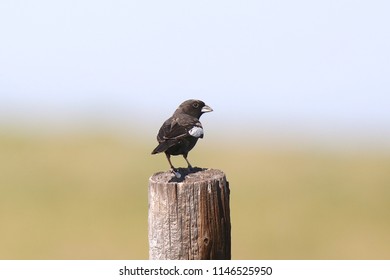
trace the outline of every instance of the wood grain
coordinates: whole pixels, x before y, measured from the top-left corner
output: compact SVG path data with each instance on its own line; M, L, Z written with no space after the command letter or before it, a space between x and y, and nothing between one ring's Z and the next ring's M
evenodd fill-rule
M176 260L231 259L231 239L230 208L229 204L230 196L229 185L223 172L215 169L203 169L197 168L190 172L186 169L179 169L182 176L179 180L170 172L160 172L153 175L149 180L149 211L148 215L149 229L149 259L160 260Z

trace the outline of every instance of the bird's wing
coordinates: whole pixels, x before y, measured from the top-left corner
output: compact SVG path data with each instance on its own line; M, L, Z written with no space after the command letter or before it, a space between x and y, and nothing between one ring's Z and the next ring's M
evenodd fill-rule
M198 138L203 136L203 131L202 126L198 119L184 114L175 115L170 118L164 123L159 132L157 138L159 142L170 140L179 140L184 137L192 136Z

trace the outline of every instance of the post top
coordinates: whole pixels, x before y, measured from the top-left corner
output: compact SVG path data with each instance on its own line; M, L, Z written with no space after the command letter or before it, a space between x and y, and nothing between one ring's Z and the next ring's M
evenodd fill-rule
M219 179L225 176L225 174L223 171L216 169L202 168L195 167L191 171L185 168L180 168L176 171L181 174L181 178L178 178L170 171L157 172L150 177L149 181L155 183L191 183L196 182L207 181L215 179Z

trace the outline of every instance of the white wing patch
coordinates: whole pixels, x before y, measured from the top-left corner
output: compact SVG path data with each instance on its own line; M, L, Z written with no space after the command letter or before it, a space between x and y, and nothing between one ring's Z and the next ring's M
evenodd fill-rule
M203 129L204 128L195 126L189 130L189 134L194 137L198 138L202 138L203 136Z

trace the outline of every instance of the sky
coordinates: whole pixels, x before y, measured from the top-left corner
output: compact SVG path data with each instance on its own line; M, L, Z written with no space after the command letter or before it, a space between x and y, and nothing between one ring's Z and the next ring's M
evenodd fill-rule
M203 117L212 128L232 132L244 128L255 131L286 131L311 133L328 137L359 134L379 139L390 140L390 1L373 1L346 0L306 1L269 0L265 1L184 1L74 0L60 1L38 0L1 0L0 5L0 125L44 125L74 124L86 120L126 127L127 124L150 127L154 132L182 101L191 98L201 99L214 109L213 115Z

